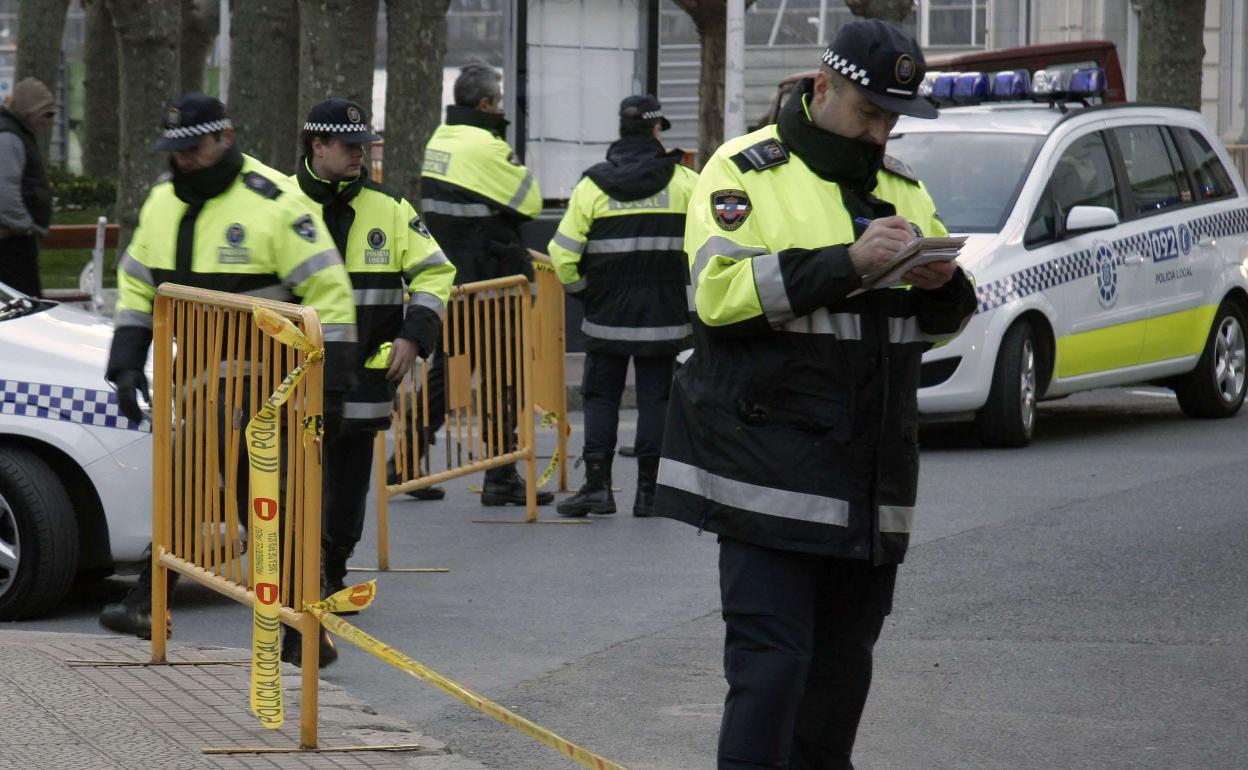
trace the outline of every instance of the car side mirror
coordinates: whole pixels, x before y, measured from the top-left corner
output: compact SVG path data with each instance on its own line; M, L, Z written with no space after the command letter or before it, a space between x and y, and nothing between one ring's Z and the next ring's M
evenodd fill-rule
M1077 234L1111 228L1117 226L1120 222L1118 215L1111 208L1098 206L1075 206L1069 211L1066 222L1066 233L1071 234Z

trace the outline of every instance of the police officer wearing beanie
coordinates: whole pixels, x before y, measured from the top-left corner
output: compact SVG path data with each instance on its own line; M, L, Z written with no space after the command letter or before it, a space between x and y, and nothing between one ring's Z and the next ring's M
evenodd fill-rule
M908 286L862 291L861 276L884 264L915 236L914 227L933 237L946 233L925 187L907 167L885 155L885 144L899 115L933 118L936 111L917 94L926 66L916 41L886 22L867 19L842 26L815 78L798 84L774 125L725 143L705 165L690 204L685 240L694 291L694 354L675 376L656 499L657 513L718 534L722 611L726 626L724 666L729 686L719 740L719 770L771 767L846 770L870 684L873 648L891 606L897 569L907 550L918 482L917 393L921 355L934 344L957 334L975 310L975 294L968 278L953 262L916 267L903 277Z
M582 331L589 337L582 386L585 416L586 482L575 495L559 504L556 510L565 517L615 513L616 507L611 488L611 468L617 436L619 408L630 357L635 368L638 409L636 444L638 479L633 516L653 516L653 503L663 429L676 353L688 347L688 273L683 250L685 214L698 174L679 163L681 150L665 151L659 133L671 127L657 99L646 94L626 97L620 104L620 138L608 148L606 160L589 168L573 190L566 213L547 249L568 294L581 300L586 308Z
M15 86L9 104L0 108L0 282L34 297L40 296L42 288L38 262L39 240L47 235L53 212L53 196L36 138L38 131L49 126L55 114L55 104L52 93L42 82L34 78L25 78Z
M153 186L140 211L139 224L118 264L118 297L113 338L105 377L115 385L120 411L136 423L144 419L138 395L151 402L144 369L153 333L153 309L157 286L167 282L304 304L318 310L326 351L324 379L326 421L332 424L341 416L343 394L355 386L356 316L350 279L320 216L279 172L242 153L235 143L232 125L220 100L194 92L178 98L165 113L161 138L152 149L169 153L171 173ZM150 565L124 601L104 607L100 623L113 630L150 637ZM245 452L240 455L237 507L241 518L249 509ZM298 661L297 635L289 634L283 643L283 660ZM336 653L322 629L322 666L332 661ZM221 425L232 416L220 414Z
M323 565L329 594L344 588L348 559L361 536L371 475L375 434L389 428L395 388L418 358L427 358L437 349L455 270L407 199L369 178L364 145L381 139L370 128L368 116L358 104L342 99L328 99L311 108L300 136L304 153L294 178L304 195L319 209L337 249L343 257L355 294L360 359L354 364L360 385L346 394L342 421L325 439L323 509Z

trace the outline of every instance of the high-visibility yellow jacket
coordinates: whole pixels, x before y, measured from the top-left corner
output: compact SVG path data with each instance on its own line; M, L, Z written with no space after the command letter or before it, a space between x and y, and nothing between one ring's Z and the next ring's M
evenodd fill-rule
M307 304L318 311L326 347L325 390L342 392L353 386L353 363L356 358L356 317L350 280L321 218L282 174L233 149L216 166L154 185L141 209L138 226L118 265L118 299L107 376L112 380L120 370L143 370L152 335L152 316L156 286L167 282Z

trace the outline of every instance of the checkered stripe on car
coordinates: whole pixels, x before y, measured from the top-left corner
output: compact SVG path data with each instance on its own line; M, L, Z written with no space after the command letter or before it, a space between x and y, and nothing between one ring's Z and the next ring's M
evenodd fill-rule
M121 414L113 391L10 380L0 380L0 414L5 414L58 420L99 427L133 430L143 430L143 424L133 422Z
M1082 250L1030 267L978 288L977 293L979 302L977 312L984 313L1011 301L1091 275L1093 271L1092 250Z
M1212 237L1216 238L1248 232L1248 208L1241 208L1194 219L1189 224L1196 238Z

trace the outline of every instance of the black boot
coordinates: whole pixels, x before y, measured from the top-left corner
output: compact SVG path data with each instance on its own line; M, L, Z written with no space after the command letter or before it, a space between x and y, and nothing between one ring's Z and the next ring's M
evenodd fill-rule
M440 500L444 499L446 494L444 488L440 486L430 486L411 491L407 493L408 496L418 500ZM393 455L387 462L387 483L392 485L400 483Z
M634 517L651 517L655 516L654 502L659 461L659 457L638 457L638 480L633 512Z
M597 514L611 514L617 511L611 487L611 473L612 457L608 456L585 456L586 479L584 484L573 496L557 505L557 511L561 516L576 517L583 517L590 513Z
M281 661L301 667L302 663L302 633L289 627L283 627L281 645ZM324 668L337 661L338 655L335 643L323 626L319 630L319 662L320 668Z
M151 623L152 602L151 604L152 578L150 561L140 575L138 581L120 602L108 604L103 608L99 617L100 624L107 629L123 634L136 636L142 639L151 639L152 634ZM168 569L167 573L167 605L173 594L179 574ZM171 611L167 616L166 638L172 635Z
M481 498L482 506L500 506L511 504L522 506L526 504L526 483L517 473L514 464L486 471ZM552 492L537 490L536 497L536 505L548 505L555 499Z

